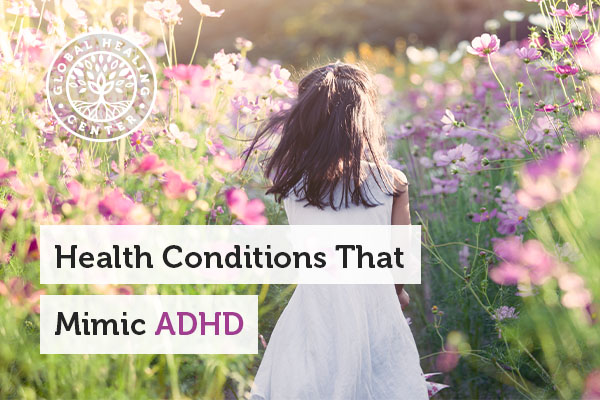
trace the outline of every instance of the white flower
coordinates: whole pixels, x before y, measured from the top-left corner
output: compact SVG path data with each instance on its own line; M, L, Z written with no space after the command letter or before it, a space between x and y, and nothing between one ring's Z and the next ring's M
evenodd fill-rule
M484 22L484 30L489 31L495 32L496 31L500 28L501 25L499 21L495 19L491 19Z
M504 11L503 15L506 20L510 22L519 22L523 20L525 15L521 12L513 10L508 10Z
M447 133L454 127L455 127L457 122L456 121L454 114L448 109L447 108L445 114L441 119L442 124L443 122L443 131Z
M539 13L537 14L533 14L528 17L528 21L532 24L538 26L542 28L547 28L550 24L550 23L549 19L544 16L543 14Z
M211 10L209 5L203 4L201 0L190 0L190 5L199 12L202 17L219 18L221 17L225 10L223 9L219 11L216 12Z

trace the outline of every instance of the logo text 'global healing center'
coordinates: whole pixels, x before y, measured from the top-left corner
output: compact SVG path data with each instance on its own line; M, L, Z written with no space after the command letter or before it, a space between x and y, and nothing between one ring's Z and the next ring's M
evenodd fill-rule
M46 86L49 105L54 115L63 128L82 139L100 142L116 140L127 135L141 126L152 111L156 93L156 76L151 62L143 50L122 35L106 32L83 34L72 40L63 47L51 64L47 76Z

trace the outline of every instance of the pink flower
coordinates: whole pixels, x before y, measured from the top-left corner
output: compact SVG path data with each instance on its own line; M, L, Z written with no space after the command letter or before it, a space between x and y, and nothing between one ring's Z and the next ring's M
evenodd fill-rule
M33 1L31 0L11 0L8 7L5 11L6 13L15 15L20 16L26 16L32 18L36 18L40 16L40 14Z
M235 96L231 101L232 106L234 110L243 114L255 114L260 110L260 106L258 104L258 99L255 101L249 101L246 96Z
M31 262L39 260L40 257L39 248L38 242L36 237L32 236L28 241L26 244L27 250L27 252L25 256L25 262Z
M456 193L458 189L459 180L455 178L449 179L435 178L437 177L431 176L431 181L433 185L432 189L427 190L423 191L423 195L428 195L449 194Z
M21 55L27 55L29 61L35 61L39 60L43 50L47 47L43 40L41 32L34 28L23 28L20 32L22 50Z
M269 222L263 214L265 207L263 203L260 199L256 199L248 200L248 197L244 190L233 188L226 191L226 202L231 212L243 223L249 225L265 225Z
M500 206L502 211L497 214L499 222L497 229L498 232L504 235L514 234L517 226L521 224L528 217L528 209L519 203L515 194L508 188L504 187L500 192L496 201Z
M168 126L167 135L171 144L179 144L183 146L188 148L193 149L197 146L197 140L192 138L188 132L180 131L176 124L173 123Z
M561 301L564 306L568 308L578 308L583 309L590 305L592 301L592 295L590 291L585 288L585 280L580 276L570 271L559 276L558 281L560 289L564 291Z
M14 177L17 173L17 171L13 169L9 169L9 164L8 160L5 159L0 157L0 183L6 180Z
M590 46L596 37L590 33L589 29L584 29L581 33L578 39L572 42L571 47L574 49L584 49Z
M539 210L546 204L560 200L565 195L574 190L577 185L584 166L587 161L587 153L580 151L573 147L569 147L566 151L553 154L542 160L533 162L526 165L521 174L521 187L523 188L516 193L519 203L532 210Z
M581 400L595 400L600 399L600 368L588 374L585 382L585 386L583 395Z
M582 6L581 10L579 5L575 3L571 3L567 9L558 9L554 8L552 13L549 14L559 17L566 17L570 18L583 16L589 12L587 6Z
M239 158L231 158L226 152L222 152L214 157L214 165L218 168L227 172L232 172L240 170L244 166L244 161Z
M116 28L115 29L116 32L121 34L139 46L142 47L146 46L152 40L150 36L144 32L138 31L134 29L124 28L120 31Z
M541 54L538 50L534 48L523 47L516 50L515 49L515 53L523 62L527 64L540 58L541 58Z
M118 224L146 224L150 223L152 218L150 214L143 205L134 203L130 198L124 195L121 189L112 189L98 204L98 210L105 218L113 220Z
M450 345L446 345L446 349L442 353L437 356L436 363L436 368L443 372L449 372L456 368L458 364L460 358L460 354L454 346Z
M180 198L186 196L188 192L194 190L194 185L188 181L183 178L179 173L173 170L165 172L164 177L163 187L163 191L167 198L174 199Z
M566 48L577 49L584 49L588 47L594 40L594 36L590 32L588 28L579 34L579 38L575 39L571 33L568 33L559 40L550 42L550 47L557 51L561 54Z
M87 25L87 16L85 12L80 8L76 0L62 0L62 5L68 15L76 21L78 25L83 26Z
M535 107L536 105L536 111L543 111L547 113L551 112L555 112L559 110L560 108L565 107L575 102L575 100L573 99L561 105L555 104L548 104L546 105L536 102Z
M560 77L562 79L572 75L576 75L579 71L577 67L570 65L559 65L555 66L555 71Z
M135 204L129 197L125 196L120 189L113 189L98 203L98 212L106 218L113 216L120 218L124 218L133 208Z
M287 69L280 67L282 66L277 64L272 66L270 76L273 87L276 93L283 95L289 94L293 88L293 84L289 80L291 73Z
M5 297L14 305L20 307L24 307L34 312L39 314L40 310L39 301L41 295L45 293L45 290L34 291L33 286L31 282L27 282L21 278L17 277L13 277L7 282L0 282L0 295Z
M178 16L182 9L176 0L164 0L162 1L147 1L144 5L144 10L149 16L162 22L168 24L175 24L181 22L181 17Z
M249 40L242 37L237 37L235 41L235 46L238 51L243 52L247 52L251 50L254 46L253 42Z
M494 250L501 261L499 265L491 269L489 273L490 278L495 282L502 285L515 285L519 283L530 283L536 285L541 285L557 270L558 264L554 258L547 252L539 241L535 240L530 240L522 244L520 238L512 236L505 239L497 239L494 243Z
M146 153L153 146L153 142L151 139L150 135L143 135L141 131L135 131L130 137L130 143L132 147L134 147L135 151L139 153Z
M441 118L440 122L441 121L443 125L442 130L447 134L455 127L456 127L458 123L457 122L454 115L451 110L447 109L446 108L445 115Z
M439 166L444 166L452 164L464 169L469 169L473 167L478 163L480 158L479 153L475 150L473 146L467 143L463 143L445 152L438 152L434 153L434 158Z
M496 35L492 35L485 33L480 36L473 39L471 43L471 46L467 47L467 50L470 54L477 55L481 57L485 57L499 51L500 41Z
M132 295L134 292L132 287L127 285L123 285L101 284L90 285L95 292L106 295Z
M488 221L496 216L497 212L497 209L493 209L490 213L486 210L484 211L480 214L474 214L472 217L472 221L478 223Z
M571 120L571 124L574 130L578 133L580 137L585 138L592 135L600 135L600 112L594 112L588 111L579 116L575 117Z
M134 164L133 173L142 173L140 174L149 173L159 173L163 171L167 164L159 158L156 154L146 154L141 160L137 160Z
M192 65L182 64L178 64L170 68L165 68L163 71L164 75L168 78L181 81L192 80L195 76L199 74L204 75L204 68L201 66L193 64Z
M48 23L46 27L48 35L55 35L59 38L61 42L64 42L66 39L65 25L63 19L54 14L45 9L43 17Z
M217 12L211 11L210 7L208 5L204 4L203 4L201 0L190 0L190 5L199 12L202 17L219 18L221 17L225 10L223 9Z
M600 73L600 41L597 40L589 45L589 49L587 48L582 48L575 54L575 58L580 65L581 65L583 69L592 73Z

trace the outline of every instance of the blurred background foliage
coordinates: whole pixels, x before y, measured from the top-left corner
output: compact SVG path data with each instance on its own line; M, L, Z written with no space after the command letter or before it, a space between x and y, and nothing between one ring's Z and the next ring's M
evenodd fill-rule
M293 1L271 0L214 0L207 2L214 9L226 9L220 21L208 21L202 28L203 39L199 49L199 57L211 57L214 52L223 48L227 51L232 51L235 38L241 35L255 44L255 49L248 58L263 57L280 60L286 64L302 68L324 61L324 57L340 57L348 51L357 49L360 43L368 43L372 46L382 46L390 50L404 42L418 46L432 46L443 49L453 49L459 41L470 39L481 33L485 21L492 18L501 18L505 9L535 10L537 5L520 0L340 0L311 0ZM184 60L190 56L199 18L190 5L182 2L186 17L176 33L177 48ZM501 39L509 37L509 29L507 25L499 33ZM527 34L527 22L523 21L519 26L519 33Z
M235 38L241 36L255 43L255 50L248 55L253 62L257 56L280 60L284 63L302 69L331 58L342 57L347 51L356 50L361 43L367 43L375 47L384 47L392 51L399 44L407 43L418 47L431 46L442 49L454 49L459 41L469 39L481 33L485 21L494 18L502 19L503 10L512 9L534 12L538 6L523 0L314 0L214 0L206 2L214 9L227 10L219 21L205 21L198 57L211 57L217 50L233 51ZM186 60L191 56L199 16L187 2L181 2L186 17L176 31L176 41L179 54ZM510 28L505 24L498 33L501 39L509 38ZM528 23L524 21L518 25L520 37L526 36Z

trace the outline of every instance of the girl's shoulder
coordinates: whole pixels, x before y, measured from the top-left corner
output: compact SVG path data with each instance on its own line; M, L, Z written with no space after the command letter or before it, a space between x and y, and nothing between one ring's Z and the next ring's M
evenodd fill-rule
M408 180L405 174L401 171L393 167L389 164L383 165L381 173L379 173L377 168L374 163L368 163L372 176L377 180L383 180L383 184L389 184L393 185L394 191L405 192L408 187ZM380 177L381 174L385 175L385 177Z

